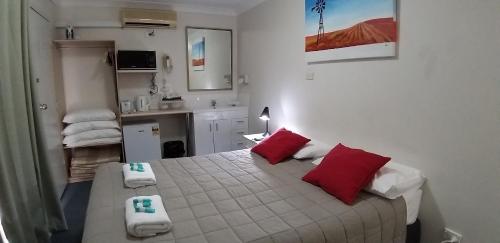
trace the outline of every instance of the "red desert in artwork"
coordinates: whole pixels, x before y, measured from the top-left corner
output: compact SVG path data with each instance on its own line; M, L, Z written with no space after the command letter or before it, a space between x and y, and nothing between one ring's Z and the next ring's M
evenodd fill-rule
M205 64L205 59L203 58L201 59L192 59L192 65L195 66L204 66Z
M306 37L306 52L310 52L356 46L370 44L393 42L397 42L397 22L392 18L380 18L366 21L357 24L349 28L326 33L321 36L318 44L318 36L316 35Z

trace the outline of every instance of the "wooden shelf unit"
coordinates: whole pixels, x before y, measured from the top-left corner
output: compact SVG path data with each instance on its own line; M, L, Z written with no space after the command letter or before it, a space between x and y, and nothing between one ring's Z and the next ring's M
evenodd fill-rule
M56 48L111 48L115 49L115 42L111 40L55 40L53 41L54 43Z
M63 49L74 49L97 48L107 49L108 52L112 53L113 57L112 64L113 68L112 69L113 74L112 75L113 79L107 81L113 82L113 86L112 90L109 90L109 94L115 96L115 103L110 108L115 112L117 116L117 120L120 124L121 120L119 116L119 108L118 89L116 69L116 59L115 54L116 46L114 40L53 40L54 47L59 51L59 57L61 54ZM102 148L110 146L115 146L120 147L121 151L121 157L122 161L124 157L123 141L119 143L102 144L98 145L86 146L72 148L63 146L67 168L68 178L69 183L75 182L74 178L71 178L70 167L71 169L71 161L75 150L89 148ZM67 99L67 97L63 95L61 98L63 99ZM61 74L60 76L61 80L63 78ZM63 104L67 101L63 100ZM62 80L61 83L65 83ZM59 90L64 90L63 88ZM59 70L62 72L62 69Z

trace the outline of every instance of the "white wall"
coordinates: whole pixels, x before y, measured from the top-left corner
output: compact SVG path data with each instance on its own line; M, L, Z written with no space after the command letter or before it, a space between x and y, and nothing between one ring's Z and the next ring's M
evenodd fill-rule
M108 108L114 110L117 108L115 91L114 74L113 67L107 64L104 60L105 54L108 50L105 48L60 48L56 54L60 56L56 61L63 83L65 107L66 112L88 108Z
M250 106L250 125L253 132L262 131L264 126L257 118L265 105L271 108L271 128L286 126L314 138L333 144L340 142L383 154L424 171L428 178L420 217L423 224L423 242L439 242L444 225L462 232L466 242L498 242L497 232L500 226L500 114L500 27L500 2L496 0L472 1L464 0L420 1L400 0L400 45L398 58L339 62L311 65L304 64L304 0L270 0L238 17L239 49L239 74L248 74L250 84L240 92ZM315 80L305 80L306 71L315 72Z
M78 28L79 25L91 25L114 26L119 24L119 8L111 7L98 7L64 6L58 8L57 21L58 25L72 24L77 26L76 31L76 39L116 40L117 49L130 50L155 50L157 54L157 63L160 68L157 78L158 84L162 85L164 76L175 90L187 101L187 105L191 107L209 107L211 99L215 99L222 104L237 99L237 87L235 82L233 91L215 91L187 92L187 82L185 28L187 26L233 29L233 39L235 50L237 46L236 39L236 33L237 18L233 16L178 12L178 25L176 30L162 29L155 30L155 36L148 36L149 29L112 28L108 27ZM127 98L131 99L137 95L148 95L151 75L137 74L119 74L120 86L125 87L120 94L121 99ZM169 74L165 74L161 68L160 58L166 54L170 55L174 66L173 71ZM159 96L154 96L152 100L152 107L158 107ZM236 78L237 68L236 61L233 66L233 74ZM64 30L59 28L59 37L64 38ZM233 60L237 58L236 51L233 52Z

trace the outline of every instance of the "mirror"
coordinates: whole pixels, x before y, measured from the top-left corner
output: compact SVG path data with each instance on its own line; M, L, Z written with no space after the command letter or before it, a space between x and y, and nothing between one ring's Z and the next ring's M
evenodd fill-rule
M193 91L228 90L232 90L233 83L232 64L232 30L224 29L212 29L208 28L186 27L187 54L188 90Z

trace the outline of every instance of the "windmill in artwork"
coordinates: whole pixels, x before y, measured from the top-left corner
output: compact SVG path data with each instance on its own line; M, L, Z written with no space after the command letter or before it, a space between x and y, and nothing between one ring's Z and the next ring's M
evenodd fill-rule
M319 14L319 21L317 38L316 45L319 45L320 39L325 36L324 24L323 13L326 8L326 0L316 0L316 2L311 11Z

